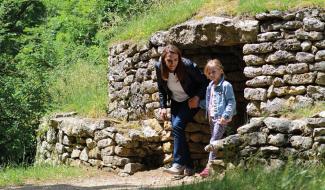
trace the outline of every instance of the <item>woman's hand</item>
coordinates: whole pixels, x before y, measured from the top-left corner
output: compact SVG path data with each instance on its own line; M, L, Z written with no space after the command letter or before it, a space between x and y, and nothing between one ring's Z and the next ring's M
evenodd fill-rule
M159 113L160 111L160 116L162 120L167 120L168 119L167 114L167 109L165 108L160 108Z
M197 108L199 105L199 100L200 100L198 96L195 96L191 98L188 100L188 105L190 109L195 108Z

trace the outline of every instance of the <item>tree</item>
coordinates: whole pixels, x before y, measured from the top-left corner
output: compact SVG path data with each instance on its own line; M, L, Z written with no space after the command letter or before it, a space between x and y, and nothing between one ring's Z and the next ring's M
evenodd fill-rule
M50 109L55 106L59 108L68 103L60 97L63 93L52 94L51 86L59 79L66 78L56 74L64 70L70 71L73 65L87 64L95 67L99 65L101 70L107 59L107 40L115 34L105 32L107 28L120 24L132 16L144 10L157 0L38 0L0 0L0 163L17 163L33 161L36 148L36 131L41 117ZM105 85L105 75L96 82L100 85ZM91 102L98 101L95 95L85 101ZM78 79L78 73L72 78ZM64 90L73 88L66 86ZM98 88L103 90L106 94L105 88ZM107 104L104 99L102 103ZM83 67L87 69L92 67ZM69 97L65 99L72 100Z
M37 26L41 23L45 17L45 6L39 1L15 0L2 0L0 6L0 148L1 152L0 159L0 163L7 163L5 162L17 163L23 161L30 161L33 159L35 150L35 129L38 125L38 121L45 108L44 100L47 95L44 89L44 67L39 67L44 63L42 59L38 54L38 49L39 45L35 37L28 33L28 28ZM35 43L30 43L32 41Z

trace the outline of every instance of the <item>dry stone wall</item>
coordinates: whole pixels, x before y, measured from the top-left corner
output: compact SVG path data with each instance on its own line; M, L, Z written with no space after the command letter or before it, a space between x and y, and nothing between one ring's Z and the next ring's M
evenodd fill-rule
M170 123L166 122L162 125L155 119L150 119L125 123L120 121L109 119L92 119L82 118L70 113L56 115L51 118L44 119L39 130L36 161L40 163L63 164L78 166L79 165L93 166L118 173L123 176L129 175L141 170L145 169L156 168L171 163L172 159L173 144L172 140ZM204 146L209 143L210 135L210 130L206 126L204 116L204 112L200 111L195 117L196 123L190 123L186 130L186 136L189 142L189 146L194 163L199 168L206 164L208 155L204 150ZM219 159L222 155L218 154Z
M161 142L162 136L159 134L163 131L160 124L153 120L144 120L140 122L136 122L125 124L106 119L91 119L81 118L73 114L66 114L62 115L57 115L51 118L44 120L40 127L40 130L45 130L45 133L39 135L37 140L38 144L37 151L37 162L41 162L59 164L93 166L120 173L120 175L128 175L145 168L158 167L163 164L163 156L166 149Z
M223 159L218 159L210 163L212 171L218 171L238 165L245 167L251 163L256 164L256 162L272 169L282 167L289 159L302 164L321 164L325 157L325 110L313 117L296 120L291 120L283 118L269 117L256 117L251 119L249 123L237 129L237 134L229 136L223 139L215 141L211 145L211 149L215 151L222 151L224 155Z
M145 120L126 124L122 124L110 119L86 119L69 114L56 116L43 121L40 129L46 129L45 133L39 135L37 140L38 144L37 151L37 162L42 162L55 164L80 165L91 166L118 173L122 176L127 176L141 170L159 167L172 161L172 146L171 127L169 122L165 122L163 126L153 119ZM209 149L216 152L217 158L209 163L212 172L217 172L237 166L246 166L256 162L271 168L277 168L283 166L288 159L292 159L300 163L320 164L325 157L325 111L308 118L294 120L272 117L253 117L249 123L238 128L237 133L216 141L208 145ZM196 123L189 123L186 129L186 135L188 140L192 158L197 169L204 167L207 163L208 153L203 151L210 138L210 130L206 127L206 123L197 123L204 122L202 112L195 116Z
M273 11L269 13L264 13L256 15L256 19L260 22L260 32L255 43L245 44L243 48L244 57L243 58L246 64L244 71L245 76L249 78L246 82L246 87L244 93L245 98L250 101L247 107L247 111L250 116L260 116L264 115L279 116L281 111L299 107L312 106L315 101L324 101L325 91L325 35L324 31L325 19L325 15L324 10L312 9L305 10L291 13L287 12Z

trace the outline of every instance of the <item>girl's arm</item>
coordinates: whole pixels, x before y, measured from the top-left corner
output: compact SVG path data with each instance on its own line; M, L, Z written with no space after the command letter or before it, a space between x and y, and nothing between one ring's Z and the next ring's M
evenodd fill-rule
M233 89L231 84L227 82L225 85L225 92L226 106L225 110L222 115L223 118L227 120L231 119L235 113L236 105L236 103Z

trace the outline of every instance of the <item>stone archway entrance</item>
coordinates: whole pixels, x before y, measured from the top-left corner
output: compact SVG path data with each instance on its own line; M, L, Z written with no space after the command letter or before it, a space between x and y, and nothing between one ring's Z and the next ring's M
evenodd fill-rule
M224 67L226 75L226 78L233 86L235 93L237 105L237 114L233 120L231 128L235 131L237 127L241 126L247 122L248 116L246 111L247 101L244 97L244 93L245 83L247 79L243 73L245 67L245 63L243 60L243 45L247 43L252 43L256 41L259 26L257 20L241 20L218 17L206 17L201 20L192 20L171 28L167 31L159 32L152 36L150 40L151 44L158 47L170 43L177 45L181 49L183 50L183 56L193 60L201 68L203 68L209 59L218 58L222 63Z
M242 45L235 45L233 46L214 46L202 48L187 49L183 49L183 56L188 58L195 62L199 67L199 68L203 69L208 60L216 58L220 60L224 67L225 74L226 76L226 80L230 82L233 86L235 94L237 106L237 113L233 120L230 128L232 129L231 133L235 132L236 128L246 123L247 119L247 114L246 110L247 102L244 97L244 93L245 83L247 79L244 75L243 72L245 65L242 54Z
M191 59L203 68L209 58L218 58L223 63L228 81L233 84L237 102L237 115L234 124L237 127L245 123L247 119L246 110L247 103L244 98L244 91L246 78L243 73L245 64L243 60L242 49L244 44L256 42L257 36L259 29L258 21L254 20L242 20L217 17L206 17L201 20L192 20L173 27L166 31L159 31L152 36L147 44L141 45L124 43L111 48L109 60L110 64L109 81L109 86L110 96L108 114L115 118L120 118L124 120L136 120L156 117L159 106L157 92L154 65L158 59L165 45L170 43L179 47L183 52L184 56Z

